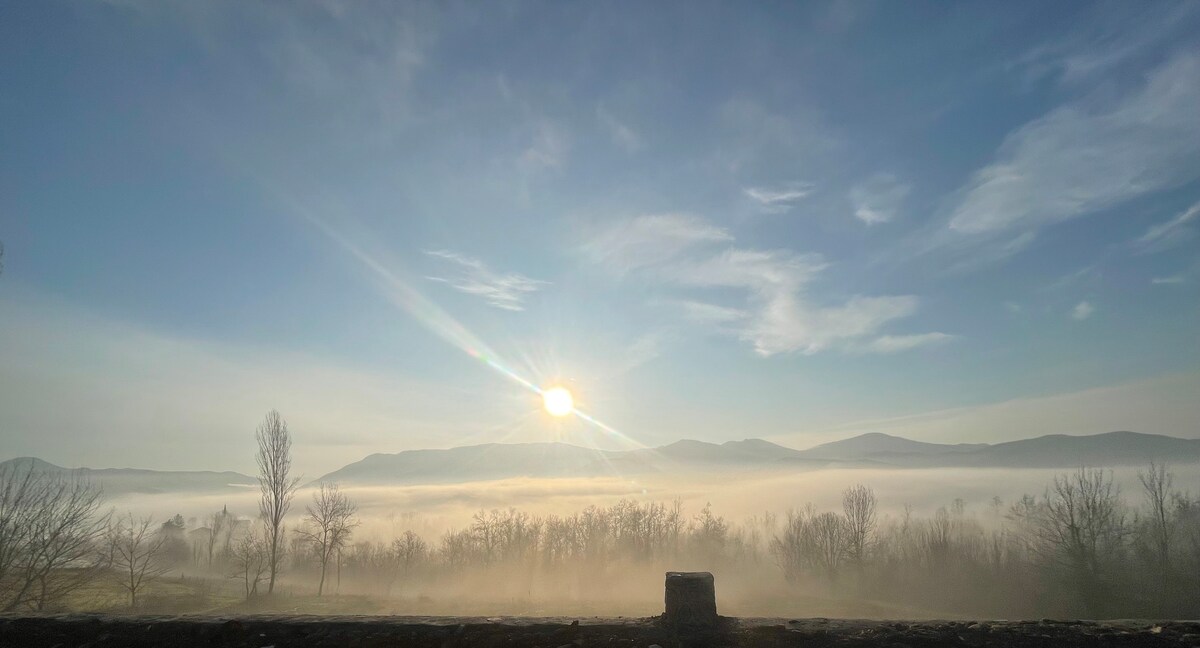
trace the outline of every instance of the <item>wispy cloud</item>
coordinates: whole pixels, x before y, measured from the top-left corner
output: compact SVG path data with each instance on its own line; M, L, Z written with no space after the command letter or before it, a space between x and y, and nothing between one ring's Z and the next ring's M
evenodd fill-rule
M810 303L799 293L780 290L774 290L756 295L760 308L756 319L741 331L740 337L753 345L755 352L764 357L782 353L798 352L811 354L830 349L841 343L850 343L874 334L891 321L910 316L916 312L918 301L915 296L855 297L838 306L821 307Z
M704 302L689 300L683 300L678 303L689 320L708 325L721 326L742 322L750 317L750 313L741 309L722 306Z
M1098 266L1093 264L1063 275L1039 288L1039 292L1051 292L1071 288L1076 288L1081 285L1093 285L1098 283L1102 278L1101 272Z
M1200 54L1179 54L1153 72L1139 89L1115 101L1089 100L1060 107L1009 134L998 151L995 162L977 171L962 191L962 197L950 216L949 229L960 235L989 235L1014 228L1029 230L1111 207L1137 196L1185 182L1200 175L1200 121L1195 118L1196 105L1200 105Z
M855 216L869 225L890 221L894 218L901 204L910 191L908 184L900 183L894 175L881 173L873 176L853 187L850 191L849 196L855 210Z
M694 217L645 216L610 226L584 248L591 250L593 260L609 263L622 272L639 271L639 277L668 290L734 289L739 297L731 304L715 292L706 299L687 298L678 300L685 318L746 342L762 357L795 352L810 354L829 349L857 346L866 351L891 352L921 346L943 336L939 333L897 338L872 344L861 344L862 339L874 337L888 322L914 314L919 301L912 295L875 297L855 296L835 304L819 304L807 293L810 286L829 265L822 256L783 250L766 250L731 247L713 250L712 243L732 241L729 233Z
M1077 321L1081 321L1087 319L1092 316L1095 311L1095 307L1088 301L1080 301L1071 311L1071 317Z
M238 78L258 63L269 65L269 73L254 90L259 100L274 101L277 89L283 91L290 110L299 105L329 107L318 130L331 129L357 146L368 140L374 145L411 127L415 112L413 82L427 69L428 55L439 37L439 26L425 11L413 6L342 3L317 3L304 12L289 4L159 2L152 0L124 0L108 3L122 11L136 13L141 21L183 26L213 64L239 70L228 76ZM233 24L255 35L253 52L238 50ZM319 140L318 134L309 132L307 142ZM227 128L236 128L237 124L222 124Z
M565 163L569 144L566 134L557 126L545 120L537 122L531 141L518 157L518 163L527 170L551 169L560 167Z
M1153 285L1172 285L1185 283L1185 279L1183 275L1171 275L1173 276L1161 277L1156 277L1152 278L1150 283Z
M1025 71L1031 81L1052 75L1065 85L1090 81L1170 41L1174 35L1196 29L1198 11L1194 2L1130 5L1119 3L1093 5L1093 17L1082 20L1074 34L1059 35L1050 42L1031 49L1011 66Z
M431 256L451 262L458 269L452 276L444 277L432 276L428 279L445 283L462 292L480 297L491 305L505 310L516 311L524 311L524 300L528 294L538 290L549 282L530 278L518 273L498 273L489 269L482 261L447 250L434 250L425 252Z
M990 245L970 247L969 249L960 248L956 250L958 256L946 267L949 272L962 272L969 271L1006 260L1030 248L1037 240L1037 233L1033 231L1025 231L1011 237L1005 237L996 241L990 241ZM928 250L945 243L945 239L938 241L926 241L921 244Z
M748 187L742 190L746 196L757 203L761 211L768 213L782 213L790 210L795 203L803 199L812 193L814 186L808 183L798 182L790 182L778 187L773 188L763 187Z
M773 170L777 172L779 164L786 160L791 168L813 166L814 172L818 157L826 163L840 145L840 139L835 128L825 121L813 106L792 103L784 110L777 110L750 97L738 97L727 101L717 108L716 114L720 143L713 153L712 162L725 171L736 173L769 173Z
M648 215L617 221L602 228L583 248L584 253L593 261L621 274L671 261L690 248L701 245L730 241L734 238L723 228L712 225L690 214L676 213Z
M1196 202L1180 214L1168 221L1151 226L1144 234L1135 241L1135 245L1144 251L1156 251L1164 249L1182 241L1194 234L1193 229L1189 226L1191 221L1200 215L1200 202Z
M954 336L939 332L932 332L922 334L894 336L890 335L880 336L869 342L864 348L869 351L880 353L894 353L908 350L923 346L927 346L941 343L951 340Z
M616 117L603 106L598 106L596 112L597 118L607 131L615 144L628 153L634 153L642 149L644 145L643 139L638 132L626 123Z

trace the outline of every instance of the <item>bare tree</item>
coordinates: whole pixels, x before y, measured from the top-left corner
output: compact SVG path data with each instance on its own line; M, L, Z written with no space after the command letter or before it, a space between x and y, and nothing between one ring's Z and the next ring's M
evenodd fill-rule
M426 542L415 532L407 530L401 537L393 540L391 549L396 565L403 573L404 579L407 581L411 574L413 569L423 561L429 552L429 548ZM391 585L389 581L389 594Z
M269 551L265 533L260 533L256 525L231 546L230 556L234 570L230 577L240 579L243 583L246 600L253 598L258 592L258 588L269 568Z
M861 566L876 526L876 510L877 500L872 489L861 484L858 484L843 491L843 510L846 522L847 557L857 565Z
M340 554L341 549L346 545L353 530L358 524L354 517L358 507L333 483L322 483L314 498L313 504L307 507L306 527L302 528L297 532L311 548L318 559L320 566L320 579L317 596L322 596L328 564L334 556Z
M164 550L167 538L165 534L153 532L152 518L135 519L131 513L110 525L107 535L113 569L118 573L120 585L130 594L130 608L136 608L138 596L150 582L169 571L169 565L165 559Z
M12 611L23 607L41 610L83 585L97 573L101 564L94 546L103 532L107 519L101 512L101 492L79 477L52 474L31 460L0 465L0 611Z
M233 522L232 516L228 512L227 508L223 508L222 511L211 514L208 519L208 523L206 536L207 544L207 561L209 570L213 567L215 550L220 539L224 536L227 543L229 540L229 535L232 530Z
M717 561L724 550L726 544L728 532L728 525L723 518L712 513L711 504L707 503L701 511L694 519L690 540L697 553L710 565Z
M1173 477L1164 464L1157 464L1152 462L1147 472L1139 472L1139 477L1149 509L1149 523L1152 548L1160 581L1158 592L1160 606L1167 597L1170 589L1172 541L1175 531L1176 521L1173 512L1174 505L1172 489Z
M847 526L844 519L831 512L824 512L811 519L813 544L815 551L816 562L826 574L831 583L836 581L842 562L846 556L847 548Z
M276 410L270 410L256 431L258 446L257 461L260 474L258 479L261 493L260 513L266 524L268 551L268 593L272 593L276 582L284 540L284 519L290 509L291 503L300 480L290 477L291 463L291 438L285 421Z
M788 511L786 520L781 534L772 538L770 545L770 549L777 563L783 572L786 580L792 583L798 583L806 569L812 564L813 546L812 530L809 522L816 514L816 508L810 503L804 509Z
M810 504L798 512L789 512L782 536L775 537L771 543L771 550L789 581L796 582L805 571L820 573L832 583L837 579L838 573L847 554L847 522L840 516L831 512L817 513L815 508Z
M1080 468L1075 474L1056 476L1041 505L1024 511L1031 518L1027 527L1033 535L1029 548L1043 559L1062 570L1068 582L1091 615L1103 614L1108 601L1115 592L1111 571L1120 561L1126 533L1125 519L1117 488L1110 475L1099 469Z

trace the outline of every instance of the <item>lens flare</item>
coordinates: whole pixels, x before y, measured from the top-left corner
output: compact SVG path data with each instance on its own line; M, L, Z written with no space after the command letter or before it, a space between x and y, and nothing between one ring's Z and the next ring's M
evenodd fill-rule
M636 447L646 446L576 407L571 393L561 386L545 390L516 372L479 338L437 305L405 282L393 271L358 245L303 208L294 205L299 213L368 269L380 280L386 296L396 305L433 333L500 374L543 398L547 412L558 417L570 414L621 442Z
M545 410L553 416L558 417L566 416L574 411L574 400L570 391L562 387L553 387L542 392Z

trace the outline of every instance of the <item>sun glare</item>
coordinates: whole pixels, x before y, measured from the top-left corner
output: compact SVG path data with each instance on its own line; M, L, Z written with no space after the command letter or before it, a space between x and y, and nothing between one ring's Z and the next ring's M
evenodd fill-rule
M570 391L562 387L554 387L543 392L544 407L547 412L552 415L558 417L566 416L574 410L574 404L573 397Z

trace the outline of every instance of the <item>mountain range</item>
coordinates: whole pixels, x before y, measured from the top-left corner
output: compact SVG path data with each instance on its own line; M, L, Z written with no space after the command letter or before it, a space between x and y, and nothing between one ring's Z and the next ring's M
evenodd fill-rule
M98 486L108 495L191 493L217 493L258 487L256 478L232 471L165 471L125 468L96 469L90 468L68 469L33 457L22 457L0 462L0 474L10 470L24 471L28 470L59 475L76 475Z
M562 443L486 444L439 450L421 450L387 454L374 454L321 477L318 481L381 484L441 483L524 476L533 477L589 476L729 468L796 470L867 467L890 468L972 467L977 468L1054 468L1058 467L1143 465L1153 461L1177 463L1200 462L1200 440L1121 431L1087 436L1052 435L998 444L940 444L915 441L880 433L869 433L799 451L760 439L711 443L687 439L656 448L606 452Z
M982 468L1071 468L1079 466L1144 465L1154 460L1176 464L1200 462L1200 440L1122 431L1083 436L1051 435L997 444L944 444L921 442L880 433L869 433L799 451L760 439L711 443L686 439L661 447L620 451L597 450L563 443L486 444L443 449L410 450L392 454L373 454L314 480L354 484L418 484L462 482L520 477L580 477L727 470L814 470L826 468L924 468L947 467ZM188 492L215 492L256 487L256 479L236 472L168 471L84 468L78 472L110 494ZM67 473L72 471L37 459L21 458L0 463L0 470L28 461L38 470Z

